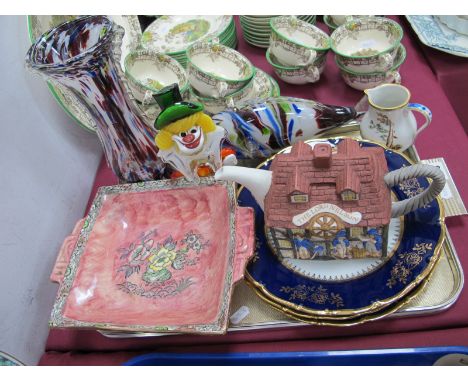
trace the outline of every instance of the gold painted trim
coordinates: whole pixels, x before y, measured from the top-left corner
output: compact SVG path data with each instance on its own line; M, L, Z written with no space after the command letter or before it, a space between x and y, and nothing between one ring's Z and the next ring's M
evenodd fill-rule
M370 91L376 88L371 89L367 89L363 92L368 96L368 101L371 106L378 110L384 111L388 111L397 110L402 108L406 106L409 102L411 98L411 94L408 88L398 84L393 84L389 83L391 84L383 84L378 87L398 87L403 88L407 91L407 96L406 101L397 106L391 107L383 107L379 106L372 102L369 96L369 91Z
M304 307L282 299L272 294L261 284L255 281L246 268L245 279L248 283L252 287L259 297L270 304L276 303L287 309L288 307L301 313L309 315L324 317L329 317L362 315L375 312L401 299L424 280L431 272L440 257L441 250L445 237L446 228L445 223L445 211L439 195L436 199L439 206L440 212L439 220L441 227L441 234L434 250L434 254L431 259L425 270L420 274L400 292L390 298L377 301L365 307L359 309L323 310L315 310ZM313 139L305 141L305 143L320 142L328 141L330 139L339 139L350 138L360 142L368 142L379 146L402 156L411 164L416 164L413 160L403 153L388 148L384 145L380 143L359 138L338 136L325 139ZM282 153L290 147L283 149L256 167L259 168L275 158L275 156ZM237 198L244 187L241 186L237 192ZM264 296L267 296L269 300L265 300Z
M422 283L404 298L394 305L387 309L384 308L378 311L367 314L359 315L352 315L344 317L322 317L310 315L308 316L302 316L291 310L277 303L258 293L259 298L269 304L272 308L297 321L309 324L321 326L344 327L354 326L356 325L381 319L397 312L419 295L427 286L434 271L431 271L429 275L422 282Z
M360 317L364 318L376 315L378 312L383 313L379 318L394 313L400 309L405 305L411 302L415 297L421 293L425 286L427 286L431 277L434 274L435 266L426 278L415 289L399 300L395 301L396 304L399 301L397 309L393 310L393 308L383 307L382 309L372 312L368 312L343 316L320 316L312 314L305 314L294 309L286 307L277 302L272 300L267 296L262 294L261 290L255 290L257 296L277 310L291 318L302 322L313 323L319 320L327 325L333 325L333 323L345 323L350 320L354 320ZM249 280L245 282L254 289L257 287L251 285ZM441 256L436 260L436 264L440 261Z
M439 313L444 311L451 307L458 299L464 286L464 277L463 270L461 266L459 258L456 252L448 230L447 230L439 263L444 256L450 267L450 275L454 283L449 296L440 302L427 305L416 305L412 307L408 307L404 310L395 314L399 316L411 316L423 314Z

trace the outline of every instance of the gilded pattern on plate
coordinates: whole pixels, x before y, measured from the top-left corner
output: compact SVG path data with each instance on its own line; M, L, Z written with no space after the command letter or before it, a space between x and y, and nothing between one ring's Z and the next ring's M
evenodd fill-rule
M386 284L389 289L393 288L398 282L406 285L409 279L411 279L412 271L415 268L420 264L423 259L423 255L425 255L427 251L432 251L433 243L421 243L415 245L411 251L400 254L397 256L400 258L393 267L391 271L391 278L388 279Z
M338 308L344 306L342 297L337 293L328 293L327 289L321 285L317 287L307 286L302 284L295 287L285 286L281 287L280 291L289 294L288 301L297 300L305 301L307 300L322 305L328 303L334 305Z

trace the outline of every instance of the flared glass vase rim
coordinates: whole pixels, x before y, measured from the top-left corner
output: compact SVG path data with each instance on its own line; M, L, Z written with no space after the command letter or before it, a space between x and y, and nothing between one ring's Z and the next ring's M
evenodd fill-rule
M78 63L85 61L86 57L90 56L109 44L114 42L116 34L121 27L114 23L107 16L101 15L92 15L90 16L84 16L70 21L66 21L60 24L39 36L35 43L29 48L26 57L26 65L31 69L41 71L65 70L73 67ZM108 28L107 29L104 36L94 45L80 53L64 61L52 63L36 62L36 55L37 51L47 45L46 41L53 39L56 34L61 32L72 25L88 21L94 19L102 19L101 25Z

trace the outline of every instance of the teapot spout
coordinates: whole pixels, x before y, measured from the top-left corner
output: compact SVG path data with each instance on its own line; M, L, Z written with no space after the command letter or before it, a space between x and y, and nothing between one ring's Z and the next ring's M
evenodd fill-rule
M262 210L264 210L264 199L270 187L272 179L272 171L257 169L237 166L224 166L215 172L215 180L233 181L242 185L249 190Z

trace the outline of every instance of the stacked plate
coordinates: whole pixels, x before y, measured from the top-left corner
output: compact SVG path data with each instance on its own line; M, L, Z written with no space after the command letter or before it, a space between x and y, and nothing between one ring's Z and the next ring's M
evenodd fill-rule
M220 16L212 15L201 16L177 15L175 16L162 16L157 19L147 27L141 38L141 44L143 48L151 51L155 51L166 54L174 58L185 67L187 63L186 53L185 52L188 46L202 39L218 38L220 43L234 49L237 45L236 29L233 17L224 15Z
M244 39L251 45L264 48L268 48L269 44L269 40L271 31L270 24L270 19L278 15L269 15L265 16L263 15L261 16L240 16L240 21L243 32ZM316 19L316 15L301 15L297 18L315 25Z
M241 188L238 194L238 205L253 207L255 211L256 253L246 270L246 279L249 284L262 299L278 310L297 320L320 325L347 326L379 319L392 313L419 295L432 273L439 258L445 234L444 216L439 197L423 207L400 218L391 219L388 233L387 256L383 258L366 258L322 260L319 255L311 259L295 258L281 258L275 255L269 246L265 234L263 211L247 189ZM410 198L429 186L427 178L419 178L411 182L403 182L391 189L395 201ZM389 172L412 164L407 157L396 151L384 149ZM342 138L309 141L310 146L319 141L326 141L334 147ZM258 167L262 169L268 169L271 163L271 158ZM361 141L361 146L378 146L374 143Z

